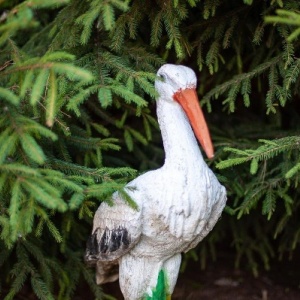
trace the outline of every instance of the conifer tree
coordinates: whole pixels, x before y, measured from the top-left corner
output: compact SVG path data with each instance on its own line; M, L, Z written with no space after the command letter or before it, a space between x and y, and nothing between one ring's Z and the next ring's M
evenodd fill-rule
M165 62L185 64L193 68L199 77L198 91L209 122L216 148L215 160L209 163L228 190L228 205L218 225L199 247L186 255L184 265L191 259L200 259L203 268L208 258L218 255L218 245L226 243L235 249L237 267L245 260L256 275L261 263L268 270L271 258L291 256L299 247L299 181L300 175L299 138L300 46L300 4L298 0L232 0L224 1L202 0L126 0L12 0L0 2L0 269L0 299L13 299L29 291L38 299L73 299L84 279L96 299L110 299L95 283L93 271L83 263L83 254L93 215L101 201L108 201L115 190L122 192L123 185L139 173L160 166L163 161L162 145L155 116L155 93L153 85L157 68ZM135 207L135 203L124 194L129 205Z

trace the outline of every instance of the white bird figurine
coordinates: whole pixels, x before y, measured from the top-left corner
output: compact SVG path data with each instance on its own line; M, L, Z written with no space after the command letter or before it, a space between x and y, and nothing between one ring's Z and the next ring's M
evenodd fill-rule
M106 202L101 203L94 217L92 233L88 241L85 257L86 261L96 265L96 278L97 284L114 281L119 277L120 287L125 300L155 299L160 300L170 299L176 283L181 261L181 254L193 248L211 231L221 214L226 202L226 191L206 164L199 149L195 135L209 158L213 158L213 148L208 129L196 93L196 77L194 72L188 67L177 65L165 64L158 71L155 87L159 95L157 102L157 114L162 136L165 153L165 163L161 168L145 173L127 184L125 190L138 206L138 210L131 208L117 191L112 197L114 205L110 207Z

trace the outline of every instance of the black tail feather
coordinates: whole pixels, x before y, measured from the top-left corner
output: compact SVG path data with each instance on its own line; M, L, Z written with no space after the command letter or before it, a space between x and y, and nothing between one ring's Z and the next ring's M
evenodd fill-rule
M85 258L86 262L94 264L99 260L103 259L104 260L108 260L111 255L114 257L116 252L124 252L129 247L130 243L130 236L127 229L124 227L118 226L120 227L110 230L107 226L104 231L99 228L97 228L94 232L89 238L87 242L87 246Z

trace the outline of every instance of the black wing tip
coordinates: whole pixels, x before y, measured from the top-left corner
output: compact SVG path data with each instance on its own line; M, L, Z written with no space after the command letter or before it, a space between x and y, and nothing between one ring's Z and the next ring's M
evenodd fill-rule
M100 228L97 228L94 232L89 238L87 242L87 248L85 257L85 261L89 264L93 264L102 259L109 259L110 255L112 255L119 251L125 251L129 247L131 240L130 236L127 229L122 226L118 227L110 230L107 226L101 235L99 235Z
M86 251L84 259L87 264L92 265L96 264L96 263L98 260L97 240L97 236L95 234L91 234L93 235L90 235L87 241Z

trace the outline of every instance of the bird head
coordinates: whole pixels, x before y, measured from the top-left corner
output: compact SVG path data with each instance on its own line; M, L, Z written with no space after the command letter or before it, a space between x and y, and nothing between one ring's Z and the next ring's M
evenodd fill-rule
M196 87L197 81L196 76L193 70L187 67L180 65L165 64L157 72L157 78L155 82L155 87L160 96L163 101L173 102L179 104L182 108L187 116L193 129L195 135L200 143L208 158L213 158L214 154L214 151L207 124L202 111L196 91Z

